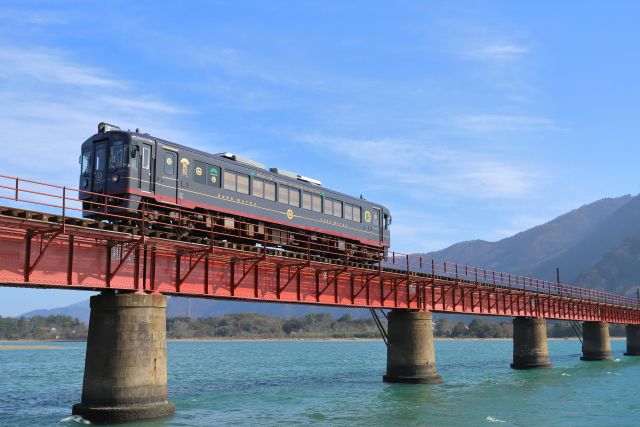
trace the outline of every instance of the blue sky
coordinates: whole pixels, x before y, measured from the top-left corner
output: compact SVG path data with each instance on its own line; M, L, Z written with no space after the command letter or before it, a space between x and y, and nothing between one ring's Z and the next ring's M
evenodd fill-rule
M104 121L212 152L228 151L323 181L326 186L389 206L393 216L392 247L399 252L426 252L468 239L498 240L547 221L570 210L599 199L638 193L639 74L640 69L638 17L640 4L632 2L364 2L236 2L110 2L106 5L83 1L4 1L0 7L0 145L3 155L1 173L76 187L80 144ZM0 315L16 315L35 308L54 308L87 298L85 292L0 289Z

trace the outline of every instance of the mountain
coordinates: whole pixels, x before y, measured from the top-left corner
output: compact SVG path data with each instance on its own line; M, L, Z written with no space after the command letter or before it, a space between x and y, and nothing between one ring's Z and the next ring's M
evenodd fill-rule
M640 233L625 238L623 242L604 254L593 266L579 275L574 283L577 286L634 297L637 297L637 291L640 286Z
M612 236L625 235L625 229L633 219L629 212L635 211L640 203L640 197L626 196L604 199L582 206L543 224L496 242L490 242L479 240L458 243L442 250L423 254L427 257L515 274L554 280L556 266L561 268L563 282L567 282L566 277L576 277L574 265L584 269L597 260L597 254L601 255L615 245L616 238L599 240L594 236L600 236L597 230L609 230ZM587 238L591 246L590 255L583 260L577 260L571 255L582 247L577 244ZM611 230L611 226L617 223L618 227L615 231ZM628 204L632 207L622 212ZM558 258L562 253L565 258Z
M530 273L532 277L548 280L555 280L555 268L560 267L562 283L574 284L579 275L590 268L608 252L620 244L628 237L640 232L640 196L636 196L619 208L581 239L551 258L540 263L534 267Z
M76 318L88 325L90 312L89 299L64 307L60 307L52 309L45 309L35 310L22 314L16 317L23 317L29 318L38 315L44 316L55 315L68 315L75 319Z

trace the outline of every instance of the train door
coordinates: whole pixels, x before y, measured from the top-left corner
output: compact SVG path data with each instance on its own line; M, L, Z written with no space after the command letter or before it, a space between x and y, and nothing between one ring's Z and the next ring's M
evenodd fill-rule
M163 186L163 193L169 195L174 203L177 202L178 183L177 176L177 153L165 149L163 157L164 164L160 181Z
M152 188L151 185L151 169L152 147L148 144L144 143L141 145L140 162L140 178L140 185L141 191L150 192Z
M106 175L107 153L107 140L94 144L94 151L93 156L94 162L92 192L101 193L106 192Z
M373 212L373 219L372 217L373 226L374 230L378 230L379 236L379 241L382 242L383 240L383 231L380 210L374 207Z

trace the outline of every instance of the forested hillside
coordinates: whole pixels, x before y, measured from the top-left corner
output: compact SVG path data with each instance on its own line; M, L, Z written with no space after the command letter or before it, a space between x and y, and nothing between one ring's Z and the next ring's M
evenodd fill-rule
M473 241L459 243L441 251L429 253L425 256L552 281L556 281L556 268L560 268L561 282L583 287L603 290L614 293L635 296L640 283L638 276L640 267L640 197L625 196L620 198L600 200L572 211L547 223L496 242Z
M635 297L637 296L637 291L640 287L640 232L625 239L622 243L607 253L596 263L591 268L579 275L574 285L583 287Z
M589 269L607 253L620 244L628 237L640 232L640 196L636 196L613 213L589 233L566 250L554 257L541 263L534 267L531 276L549 280L555 280L555 267L561 267L561 279L564 283L573 284L579 275Z
M442 250L423 254L427 257L521 275L531 275L537 265L565 251L587 236L608 220L612 214L631 201L631 195L617 198L609 198L600 200L573 210L546 223L493 243L479 240L458 243Z

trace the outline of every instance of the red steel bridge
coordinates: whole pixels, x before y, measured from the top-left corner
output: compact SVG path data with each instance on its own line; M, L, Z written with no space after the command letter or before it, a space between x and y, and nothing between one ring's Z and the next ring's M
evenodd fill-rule
M111 223L82 219L82 206L79 201L80 190L0 175L0 217L0 286L70 289L97 291L113 290L220 299L370 308L389 308L484 315L522 316L577 321L597 321L640 325L640 300L552 282L389 251L387 261L378 261L353 250L338 255L314 243L309 239L292 242L296 237L272 233L268 227L258 233L246 231L237 220L234 228L224 228L224 217L204 216L200 223L183 220L183 210L176 206L165 219L147 214L153 206L145 203L138 212L140 221L130 221L130 217L107 213L107 195L97 194ZM279 239L286 239L300 249L294 251L276 249Z

